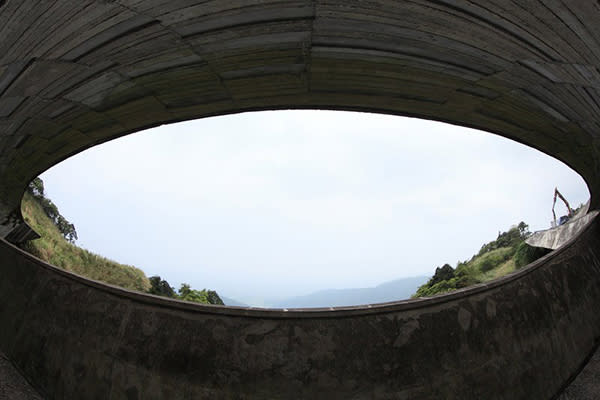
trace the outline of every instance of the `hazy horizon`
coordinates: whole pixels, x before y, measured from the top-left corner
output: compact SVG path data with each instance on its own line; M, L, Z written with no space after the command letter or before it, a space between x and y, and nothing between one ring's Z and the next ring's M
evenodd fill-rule
M590 194L580 176L560 162L533 149L492 134L431 121L374 114L325 111L282 111L245 113L168 125L133 134L90 149L61 163L42 174L48 194L66 218L77 226L79 245L107 257L142 268L148 276L159 275L177 288L184 281L198 289L210 288L227 297L260 306L260 299L297 296L324 289L370 287L403 277L431 275L437 266L469 258L485 243L521 220L529 224L532 231L550 227L553 187L557 186L573 206L588 200Z

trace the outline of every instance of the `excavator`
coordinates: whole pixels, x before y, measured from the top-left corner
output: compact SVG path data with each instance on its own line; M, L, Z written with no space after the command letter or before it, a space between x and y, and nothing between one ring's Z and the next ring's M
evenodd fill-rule
M555 186L553 203L552 210L553 218L554 218L553 222L553 226L562 225L568 221L572 218L574 214L574 210L570 206L568 202ZM557 197L561 199L565 204L569 214L559 217L558 225L555 212L555 208Z

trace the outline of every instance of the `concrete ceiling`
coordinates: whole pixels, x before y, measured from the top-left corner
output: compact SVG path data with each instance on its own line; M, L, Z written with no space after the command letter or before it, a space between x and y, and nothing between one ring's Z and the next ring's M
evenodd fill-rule
M0 234L5 236L20 223L20 200L28 181L63 159L94 145L145 128L171 122L244 111L289 108L319 108L369 111L433 119L485 130L528 144L565 162L582 175L592 194L592 208L599 208L600 96L600 7L596 1L531 1L485 0L475 2L444 0L395 1L391 0L245 0L86 0L68 1L0 0Z

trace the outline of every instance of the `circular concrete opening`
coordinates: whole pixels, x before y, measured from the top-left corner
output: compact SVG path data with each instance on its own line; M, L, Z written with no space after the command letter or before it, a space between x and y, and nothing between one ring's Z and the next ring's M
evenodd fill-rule
M528 144L568 164L584 178L592 195L590 209L597 210L600 204L600 144L598 135L599 11L596 2L533 2L418 0L406 2L334 0L212 1L117 0L113 1L5 1L0 11L0 236L14 242L29 234L18 208L27 182L52 165L95 144L160 124L238 112L290 108L329 108L414 116L483 129ZM600 328L597 306L600 301L599 226L594 221L570 244L507 279L442 297L369 307L288 312L193 306L120 290L65 273L24 254L4 241L0 242L0 323L1 350L50 398L105 397L157 398L229 397L298 398L557 398L596 346Z
M346 306L408 299L443 264L468 260L501 232L524 220L532 231L549 228L553 188L558 185L576 207L590 196L581 177L563 164L531 148L488 133L432 121L364 113L303 110L247 113L167 125L109 142L72 157L42 174L49 195L76 226L80 245L109 258L141 268L148 276L159 275L177 289L184 282L198 288L206 287L243 304L274 308ZM127 241L115 240L115 235L131 238Z

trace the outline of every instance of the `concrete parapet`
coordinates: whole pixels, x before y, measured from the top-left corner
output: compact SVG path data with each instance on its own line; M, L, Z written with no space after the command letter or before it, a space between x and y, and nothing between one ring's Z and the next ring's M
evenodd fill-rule
M0 302L0 343L5 352L49 398L85 398L194 399L198 398L341 399L403 398L436 399L548 399L557 394L574 376L597 344L600 316L595 311L600 298L600 221L595 220L584 230L578 239L521 270L494 282L434 298L336 309L278 310L206 306L154 297L92 282L39 261L5 242L0 243L0 292L6 301Z
M558 248L563 245L578 234L588 223L598 215L598 211L593 211L589 213L581 215L576 215L575 218L562 225L546 230L536 232L526 239L527 244L534 247L540 247L553 250Z

